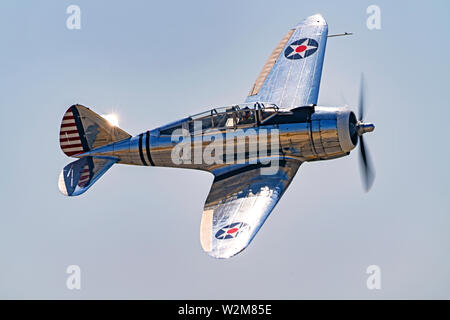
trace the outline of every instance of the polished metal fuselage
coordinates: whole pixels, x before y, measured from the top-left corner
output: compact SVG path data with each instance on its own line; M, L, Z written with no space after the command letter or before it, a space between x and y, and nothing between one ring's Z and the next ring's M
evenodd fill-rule
M273 158L283 158L296 159L302 162L339 158L348 154L357 144L351 142L348 126L348 119L352 112L344 108L326 107L319 107L315 106L309 117L303 121L291 123L254 124L243 127L213 129L190 132L187 139L191 152L189 161L180 162L174 161L173 154L174 149L179 142L179 137L174 138L173 134L163 134L165 126L144 132L136 136L92 150L79 156L110 156L118 158L118 163L133 165L186 168L210 171L214 173L236 165L256 162ZM223 161L203 161L203 155L212 141L217 141L218 137L223 140ZM188 123L193 119L187 118L174 123L182 128L188 128ZM231 150L236 156L228 160L225 155ZM267 152L260 152L263 145L267 146ZM226 149L229 145L233 145L233 149ZM256 153L251 151L257 149Z

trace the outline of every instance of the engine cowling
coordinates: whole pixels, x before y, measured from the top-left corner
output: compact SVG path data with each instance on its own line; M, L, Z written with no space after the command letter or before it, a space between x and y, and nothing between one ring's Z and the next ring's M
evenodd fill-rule
M355 148L358 142L357 119L354 113L347 108L331 107L320 107L316 106L314 112L311 116L311 126L312 142L317 156L321 159L337 158L347 155L351 150Z

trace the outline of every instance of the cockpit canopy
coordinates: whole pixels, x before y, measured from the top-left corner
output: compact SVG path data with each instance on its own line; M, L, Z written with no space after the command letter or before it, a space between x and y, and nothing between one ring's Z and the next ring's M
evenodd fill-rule
M226 107L215 108L205 112L199 113L164 126L159 129L161 135L171 135L174 130L182 128L193 132L200 129L200 123L202 131L210 129L228 129L247 128L262 125L271 124L277 118L276 123L287 123L302 120L300 119L291 119L294 114L293 110L281 109L274 104L270 103L257 102L253 103L242 104ZM311 112L307 112L306 118L308 118ZM300 107L303 108L310 108L308 107Z

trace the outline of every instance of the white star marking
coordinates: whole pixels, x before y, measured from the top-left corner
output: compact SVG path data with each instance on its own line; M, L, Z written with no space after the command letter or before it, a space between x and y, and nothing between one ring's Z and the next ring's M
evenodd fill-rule
M297 45L290 45L290 47L293 51L287 56L288 58L297 54L301 56L303 59L305 56L305 54L308 50L317 48L317 46L309 46L308 43L309 39L305 39L301 44ZM305 46L307 48L301 52L296 52L296 49L301 46Z

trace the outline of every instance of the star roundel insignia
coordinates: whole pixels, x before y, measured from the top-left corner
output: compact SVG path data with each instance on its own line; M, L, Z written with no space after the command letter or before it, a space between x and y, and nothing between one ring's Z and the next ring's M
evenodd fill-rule
M313 39L309 38L304 38L293 42L285 49L284 54L287 59L293 59L291 60L301 59L305 58L313 54L317 51L319 45L317 41Z
M215 235L216 238L220 240L227 239L231 239L235 238L242 232L249 229L249 225L243 222L237 222L225 226L220 229Z

